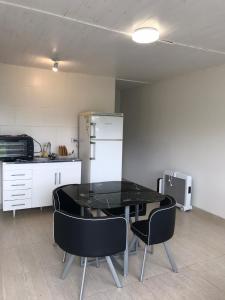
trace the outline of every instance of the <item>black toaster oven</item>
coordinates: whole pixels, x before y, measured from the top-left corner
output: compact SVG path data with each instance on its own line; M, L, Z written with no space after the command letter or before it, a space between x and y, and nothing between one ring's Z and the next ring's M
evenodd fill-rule
M33 138L27 135L0 135L0 161L6 161L6 162L18 160L18 159L25 160L32 160L34 156L34 145Z

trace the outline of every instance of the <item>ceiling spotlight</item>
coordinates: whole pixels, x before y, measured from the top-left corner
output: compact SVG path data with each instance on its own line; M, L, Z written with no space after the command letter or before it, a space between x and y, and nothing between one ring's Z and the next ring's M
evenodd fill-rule
M54 62L52 69L52 71L57 72L58 72L58 64L59 66L58 62Z
M159 32L156 28L150 27L143 27L135 30L132 35L132 40L137 43L144 43L142 44L152 43L158 40L159 38Z

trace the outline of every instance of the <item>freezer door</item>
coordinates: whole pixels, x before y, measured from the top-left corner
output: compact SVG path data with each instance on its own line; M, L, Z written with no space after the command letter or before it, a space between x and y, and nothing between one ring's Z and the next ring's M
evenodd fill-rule
M91 157L92 155L90 166L90 183L96 182L113 181L120 181L122 176L122 141L96 141L95 144L92 144L92 152Z
M92 116L91 119L91 138L94 139L99 139L104 140L106 139L111 140L115 139L118 140L122 140L123 138L123 117L117 116Z

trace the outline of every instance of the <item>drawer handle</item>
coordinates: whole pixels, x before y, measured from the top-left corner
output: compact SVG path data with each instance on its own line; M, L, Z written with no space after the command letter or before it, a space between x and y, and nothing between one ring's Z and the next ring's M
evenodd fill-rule
M12 196L25 196L25 194L12 194Z
M25 174L13 174L10 176L25 176Z
M19 206L24 206L26 204L13 204L12 206L14 207Z
M13 184L10 186L25 186L25 184Z

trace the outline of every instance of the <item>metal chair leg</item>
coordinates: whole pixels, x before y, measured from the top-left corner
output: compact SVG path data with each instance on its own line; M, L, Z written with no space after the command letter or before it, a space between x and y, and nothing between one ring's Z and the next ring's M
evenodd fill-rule
M144 253L142 265L140 277L139 281L140 280L142 282L143 282L144 270L145 264L146 256L148 245L145 245Z
M150 254L154 254L154 245L150 245Z
M137 241L137 236L135 235L133 235L133 237L129 245L129 250L133 250L135 246L136 249Z
M72 264L75 257L74 255L70 255L69 258L66 263L63 271L61 275L61 279L65 279L66 276Z
M82 300L83 298L83 294L84 284L86 271L87 263L87 257L85 257L84 260L84 266L83 270L82 281L81 286L80 295L79 299Z
M96 258L96 267L99 268L100 266L99 258Z
M178 270L173 256L170 249L169 245L167 243L163 243L166 253L172 268L173 272L178 273Z
M66 260L67 254L65 250L64 252L62 262L64 263Z
M140 248L140 240L137 238L135 245L135 251L139 250L137 249Z
M112 274L117 287L120 288L122 288L122 284L121 283L114 267L111 259L110 256L106 256L106 259L109 267Z

